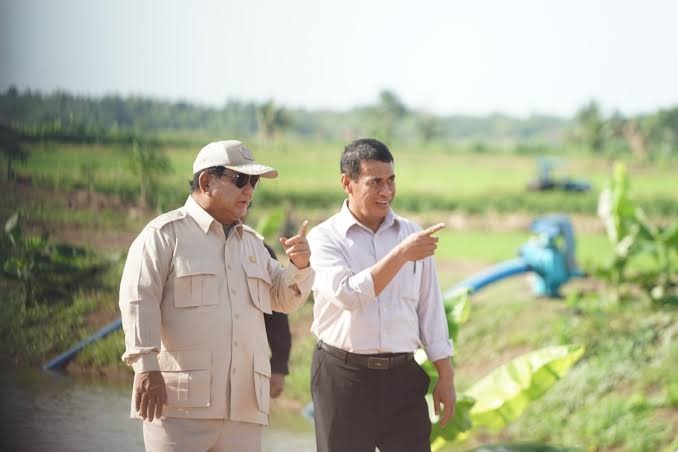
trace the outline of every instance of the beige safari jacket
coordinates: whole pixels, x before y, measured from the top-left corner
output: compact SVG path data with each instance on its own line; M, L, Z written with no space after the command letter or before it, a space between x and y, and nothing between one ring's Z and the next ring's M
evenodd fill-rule
M190 197L183 207L159 216L149 223L131 245L121 280L119 304L121 309L126 348L122 358L137 373L154 370L162 371L167 390L168 400L162 415L169 417L226 419L268 425L270 365L263 313L292 311L302 305L309 294L315 275L310 267L300 270L290 263L283 269L266 251L261 237L249 227L238 223L225 238L222 225L215 220ZM139 417L134 411L134 393L132 399L132 417ZM300 290L300 295L292 287L295 283Z

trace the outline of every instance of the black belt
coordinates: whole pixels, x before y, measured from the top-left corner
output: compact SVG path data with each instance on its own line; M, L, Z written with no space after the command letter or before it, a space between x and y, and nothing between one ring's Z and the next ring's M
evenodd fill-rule
M387 370L396 368L408 363L414 359L414 353L408 353L382 354L372 355L351 353L319 341L318 348L323 350L329 354L348 363L375 370Z

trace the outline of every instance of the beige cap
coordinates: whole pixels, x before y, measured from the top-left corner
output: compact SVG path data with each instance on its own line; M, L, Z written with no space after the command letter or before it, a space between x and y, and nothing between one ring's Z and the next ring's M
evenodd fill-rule
M273 178L277 177L278 173L274 168L256 163L252 153L242 142L235 140L224 140L210 143L201 149L196 158L193 164L193 175L207 168L218 166L222 166L244 174L257 175L268 178Z

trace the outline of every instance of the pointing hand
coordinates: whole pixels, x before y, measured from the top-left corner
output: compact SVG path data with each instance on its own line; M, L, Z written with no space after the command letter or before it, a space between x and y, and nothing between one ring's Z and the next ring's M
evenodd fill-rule
M302 269L308 267L310 263L310 249L306 237L308 222L306 219L302 224L297 234L289 239L285 237L280 237L280 242L285 251L286 254L290 260L297 268Z
M439 223L424 230L411 234L399 245L402 253L407 261L414 261L426 258L431 256L434 254L437 247L438 238L431 235L445 227L445 223Z

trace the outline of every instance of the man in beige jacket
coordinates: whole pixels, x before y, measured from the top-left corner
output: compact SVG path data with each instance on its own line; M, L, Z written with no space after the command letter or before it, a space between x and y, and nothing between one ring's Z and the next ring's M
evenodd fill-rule
M307 222L294 237L279 239L291 263L284 268L270 257L259 234L239 221L245 216L260 177L273 178L278 175L276 169L256 163L250 150L237 140L210 143L200 151L194 163L190 196L183 207L157 217L147 225L131 246L121 281L120 298L126 349L122 358L135 372L132 401L132 417L142 417L145 447L149 451L259 451L261 447L261 427L268 424L270 366L263 314L273 311L288 312L302 305L311 290L314 274L309 265L310 251L305 236Z

